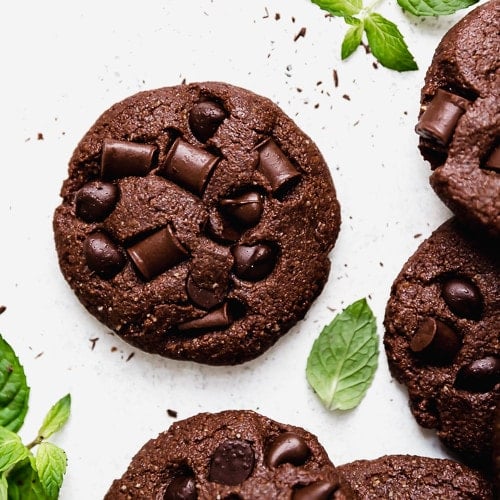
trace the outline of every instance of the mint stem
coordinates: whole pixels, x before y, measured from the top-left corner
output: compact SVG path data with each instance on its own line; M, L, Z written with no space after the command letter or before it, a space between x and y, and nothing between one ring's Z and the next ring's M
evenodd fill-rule
M34 447L42 443L43 439L44 439L43 436L37 436L33 441L26 445L26 449L27 448L31 450Z

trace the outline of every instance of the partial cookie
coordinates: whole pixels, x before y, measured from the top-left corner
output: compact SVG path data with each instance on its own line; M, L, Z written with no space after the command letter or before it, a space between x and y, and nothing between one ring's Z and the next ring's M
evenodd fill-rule
M236 364L259 356L302 318L327 281L330 267L329 255L340 227L340 210L328 167L313 141L274 103L247 90L222 83L210 82L164 88L140 93L114 105L99 118L76 148L69 164L69 175L61 190L62 202L54 214L55 239L61 270L84 307L126 341L146 351L173 358L212 364Z
M396 498L400 500L423 500L438 499L469 500L473 499L482 500L494 499L491 485L488 480L475 470L452 460L408 455L389 455L372 460L359 460L336 467L338 471L350 485L359 497L365 500L374 500Z
M213 414L203 413L175 423L168 430L149 442L136 454L124 475L114 482L105 496L106 500L120 499L211 500L215 499L228 500L265 499L321 500L354 498L350 487L340 478L322 446L314 435L299 427L282 424L251 411L237 411L233 410Z
M419 424L428 428L435 428L442 441L465 460L488 467L491 462L494 411L500 392L500 247L473 233L465 231L455 219L451 219L438 228L417 250L407 262L393 284L386 310L384 343L390 369L397 380L407 386L411 409Z
M430 178L431 185L439 196L458 217L472 226L481 226L493 235L500 236L500 29L500 0L491 0L469 13L445 35L437 48L425 78L425 84L421 92L421 108L416 131L421 136L419 146L424 158L429 161L434 170Z
M494 479L497 493L500 497L500 398L497 403L494 424L493 454L493 467Z

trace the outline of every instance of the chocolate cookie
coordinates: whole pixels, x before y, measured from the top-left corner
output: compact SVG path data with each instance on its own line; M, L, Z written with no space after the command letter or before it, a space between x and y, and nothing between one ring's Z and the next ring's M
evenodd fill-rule
M247 90L222 83L210 82L169 87L140 93L114 105L99 118L76 148L69 164L69 176L61 189L62 202L54 214L55 239L61 270L85 308L126 341L146 351L168 357L212 364L237 364L256 357L270 347L304 315L325 284L331 267L328 255L336 240L340 223L340 211L328 167L313 141L274 103Z
M338 471L350 485L359 497L365 500L373 500L397 498L399 500L424 500L437 499L472 500L494 500L491 483L477 471L471 468L451 460L408 455L389 455L372 460L359 460L336 467Z
M446 445L472 464L487 466L491 461L494 409L500 393L500 247L477 234L464 230L455 218L443 224L423 243L406 263L393 284L386 310L384 343L390 369L395 378L408 387L411 409L418 423L424 427L437 429L437 434Z
M500 236L500 33L500 0L491 0L469 13L445 35L437 48L425 78L425 83L421 93L421 110L416 130L420 137L419 148L434 170L430 178L431 185L439 196L458 217L472 226L483 226L491 235Z
M494 422L494 428L493 451L493 464L494 480L497 494L500 498L500 398L497 403Z
M147 443L134 457L124 475L113 483L105 496L105 500L122 499L138 499L231 500L264 499L322 500L354 498L350 487L340 478L325 451L315 436L301 428L276 422L252 411L225 411L216 414L202 413L173 424L170 429Z

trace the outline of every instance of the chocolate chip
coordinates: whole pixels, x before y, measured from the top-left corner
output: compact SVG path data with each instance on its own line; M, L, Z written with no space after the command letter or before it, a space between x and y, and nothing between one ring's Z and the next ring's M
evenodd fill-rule
M236 229L225 217L220 217L213 213L209 217L207 224L207 231L209 235L213 238L217 240L221 240L224 242L235 242L241 237L241 232Z
M113 210L119 198L119 190L117 186L111 183L99 181L94 181L86 184L76 193L75 200L75 210L77 217L87 222L95 222L104 220Z
M194 478L186 476L180 476L171 481L165 492L163 496L163 500L196 500L197 498L196 484Z
M156 146L125 141L118 141L109 139L104 140L101 162L101 177L108 180L130 176L146 176L155 165L157 160L157 150Z
M415 334L411 340L410 345L410 349L415 353L423 356L427 361L439 364L449 362L459 350L461 346L461 341L457 334L448 326L439 320L429 317L420 323Z
M188 257L188 253L175 235L170 225L159 230L135 244L127 249L129 255L139 272L145 280L150 280L184 260Z
M207 309L210 309L223 302L224 298L226 297L227 287L215 281L209 286L203 286L203 284L196 281L191 272L186 279L186 290L189 297L197 306Z
M270 138L257 146L259 153L259 169L269 181L274 194L278 195L298 180L301 174L295 168L290 161L274 141Z
M263 210L263 203L262 196L256 192L249 192L233 198L228 198L220 200L219 204L225 214L238 224L244 227L251 227L256 225L260 220Z
M493 170L497 172L500 172L500 147L498 144L485 161L484 167Z
M218 157L201 148L192 145L185 141L181 138L177 138L171 147L164 162L159 169L158 173L181 185L190 191L198 195L202 194L212 171L219 160Z
M338 489L340 483L326 480L321 480L301 488L294 491L292 498L294 500L329 500L332 498L332 494Z
M213 136L219 126L226 117L226 112L218 103L211 101L201 101L193 106L190 112L188 121L192 132L195 137L202 142L206 142L209 138Z
M111 240L107 234L101 231L96 231L88 236L84 242L83 249L88 267L103 278L108 279L113 277L126 265L126 258L121 248Z
M468 365L461 367L457 373L455 381L455 387L466 391L484 393L493 389L496 384L500 383L500 358L493 356L489 356L482 359L476 360Z
M268 467L273 468L285 463L290 463L297 466L304 464L310 455L310 450L304 439L300 436L293 432L286 432L277 436L272 442L266 453L265 461Z
M274 248L267 244L261 243L253 245L236 245L231 249L234 259L234 273L243 280L256 281L263 279L271 273L275 266L277 257L277 253Z
M239 439L235 439L225 441L217 447L212 456L209 473L209 481L211 481L232 486L240 484L248 478L252 472L254 465L254 452L250 443Z
M224 303L221 307L216 309L201 317L179 324L178 327L179 331L203 330L223 328L227 327L233 323L234 317L232 309L228 303Z
M455 94L439 89L434 97L420 117L419 121L415 128L416 133L427 139L433 140L446 147L452 136L455 128L458 121L469 105L470 101Z
M475 285L469 281L463 278L451 278L444 282L442 288L442 295L447 305L454 314L460 317L472 319L479 319L482 312L482 299L479 291Z

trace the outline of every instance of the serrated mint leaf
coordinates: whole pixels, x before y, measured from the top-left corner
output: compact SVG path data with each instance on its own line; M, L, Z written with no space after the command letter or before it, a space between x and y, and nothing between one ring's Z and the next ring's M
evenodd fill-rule
M49 500L43 489L35 469L35 459L31 454L30 457L19 463L9 472L8 481L8 500Z
M0 425L9 429L15 432L20 429L23 424L28 409L29 389L26 380L24 370L10 345L0 336Z
M460 10L471 6L478 2L478 0L397 0L398 4L405 10L416 16L433 16L450 15Z
M365 299L360 299L349 306L335 317L329 325L325 326L313 345L307 361L306 374L308 382L328 409L348 410L354 408L360 403L372 381L378 364L378 337L376 331L376 320L370 308Z
M8 497L8 486L7 479L4 474L0 474L0 500L6 500Z
M348 23L353 25L346 33L342 43L341 52L341 56L342 60L343 60L350 56L359 46L361 42L364 27L362 21L356 18L357 23L350 22Z
M418 68L416 63L396 25L379 14L372 13L364 18L364 27L370 48L373 54L382 65L390 69L401 71L417 70Z
M52 407L47 414L42 425L39 430L38 434L40 438L46 439L56 432L62 427L69 417L71 405L71 397L69 393L52 406Z
M44 442L39 445L35 459L38 476L45 492L50 499L57 499L59 491L63 481L63 477L66 471L67 459L66 454L63 450L52 443L48 442Z
M0 472L6 471L25 458L29 455L29 451L23 444L19 436L15 433L3 427L0 427Z
M362 8L362 0L310 0L315 4L332 15L341 17L346 16L358 14Z

